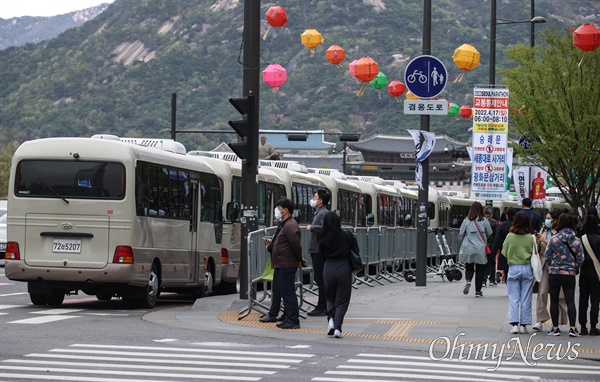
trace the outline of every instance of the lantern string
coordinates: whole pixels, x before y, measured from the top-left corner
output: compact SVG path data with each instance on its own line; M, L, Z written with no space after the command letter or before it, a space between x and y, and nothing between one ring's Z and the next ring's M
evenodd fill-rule
M460 71L462 72L458 75L454 81L454 83L456 83L461 81L465 73L465 71Z
M277 87L273 87L272 90L273 93L277 93L277 92L279 88L280 87L275 86Z
M364 90L366 86L366 82L364 82L362 86L361 87L361 88L357 94L358 97L362 96L364 92Z
M378 91L378 96L381 101L381 93L379 89Z
M312 58L315 54L315 52L316 52L314 48L311 48L311 56Z
M398 97L394 97L398 100L396 101L399 102L399 103L403 101L402 100L400 96L396 96Z
M587 52L588 51L584 51L584 54L581 60L578 65L578 68L580 68L584 60L585 56Z
M271 28L270 24L262 38L264 40L266 40L268 34Z

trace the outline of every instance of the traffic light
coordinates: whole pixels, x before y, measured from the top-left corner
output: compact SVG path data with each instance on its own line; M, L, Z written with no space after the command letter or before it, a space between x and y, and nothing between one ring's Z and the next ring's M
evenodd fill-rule
M257 148L248 148L248 138L251 133L252 135L252 129L254 106L255 99L253 95L249 95L241 98L230 98L229 101L242 115L242 119L228 122L231 127L237 132L241 139L242 142L228 143L228 145L238 157L244 160L250 160L249 155L257 151Z

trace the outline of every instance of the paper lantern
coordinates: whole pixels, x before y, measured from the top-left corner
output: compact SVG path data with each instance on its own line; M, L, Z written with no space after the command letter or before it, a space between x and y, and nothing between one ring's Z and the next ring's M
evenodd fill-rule
M452 117L458 116L460 108L459 107L456 103L449 103L448 110L447 114Z
M311 50L311 56L314 56L316 47L323 43L324 40L321 34L317 30L313 29L308 29L303 33L301 34L301 38L302 44Z
M263 37L263 40L266 40L269 31L271 27L276 27L274 28L286 26L288 22L287 14L284 8L278 6L274 6L270 7L266 13L266 18L269 26L266 32Z
M401 98L399 98L403 95L406 90L406 88L405 84L400 81L396 80L394 80L389 83L388 88L388 93L396 98L398 102L401 102Z
M480 61L480 54L472 45L468 44L462 44L459 48L455 49L454 53L452 57L454 62L461 72L453 82L460 82L465 73L475 68L479 65Z
M411 100L420 100L421 98L413 94L412 92L408 91L406 94L406 99Z
M463 118L469 118L471 117L473 113L473 109L469 106L468 105L464 105L460 107L459 111L459 115Z
M280 86L285 82L287 78L287 74L286 69L278 64L270 64L267 68L262 71L263 81L272 87L273 93L277 92Z
M580 61L579 66L581 66L586 53L589 51L593 51L600 46L600 30L593 25L588 23L582 25L574 31L571 29L572 34L573 32L573 44L578 48L583 51L584 51L584 55Z
M381 99L381 95L380 90L381 89L388 85L388 80L386 75L382 72L379 72L370 82L373 88L377 89L378 91L378 95L379 99Z
M351 75L354 76L355 72L355 66L358 60L354 60L349 64L349 68L348 70Z
M345 51L340 46L336 45L333 45L327 49L326 52L326 58L330 63L339 67L340 67L340 63L344 60L345 56Z
M379 72L378 68L378 64L371 57L365 56L360 59L355 63L354 68L354 77L363 83L362 87L357 94L357 96L362 96L367 82L368 82L375 78Z

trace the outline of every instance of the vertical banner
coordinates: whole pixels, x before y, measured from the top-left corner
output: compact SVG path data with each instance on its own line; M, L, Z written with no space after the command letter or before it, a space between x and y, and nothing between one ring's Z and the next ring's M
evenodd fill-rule
M513 175L512 177L513 171L513 148L509 147L508 149L507 147L507 160L505 168L506 170L506 176L507 180L506 185L506 193L505 200L508 200L509 196L510 188L512 182L513 184Z
M436 139L434 133L420 130L407 130L411 135L415 143L415 150L414 155L417 161L417 165L415 171L415 180L418 185L420 189L423 189L422 180L422 175L423 171L421 162L423 162L431 153L435 145Z
M513 176L518 203L521 205L523 198L529 197L530 193L530 182L529 180L530 170L529 166L516 166L513 171Z
M546 193L547 177L547 172L545 169L535 166L531 166L530 169L530 181L531 179L530 197L532 200L532 207L537 208L545 208Z
M507 197L506 188L507 178L506 174L507 156L508 114L508 104L509 92L507 88L479 88L475 87L474 93L473 133L472 140L473 145L472 164L471 199L501 200Z

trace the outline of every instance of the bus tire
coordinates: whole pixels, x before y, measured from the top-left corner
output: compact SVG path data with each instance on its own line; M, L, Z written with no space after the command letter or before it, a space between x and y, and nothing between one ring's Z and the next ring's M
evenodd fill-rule
M56 290L54 290L51 295L46 295L46 299L47 305L54 306L59 306L63 303L65 295L64 293Z
M157 269L155 264L153 263L151 271L148 277L148 281L147 285L143 289L143 296L140 296L140 307L147 308L153 308L156 304L158 298L159 292L159 288L160 284Z
M209 262L206 271L205 269L204 283L200 289L200 297L207 297L213 294L214 280L214 273L212 264Z
M110 301L112 298L112 293L110 292L99 292L96 294L96 298L100 301Z
M33 305L41 305L45 306L47 304L47 300L46 299L47 295L46 294L36 293L30 293L30 299Z

